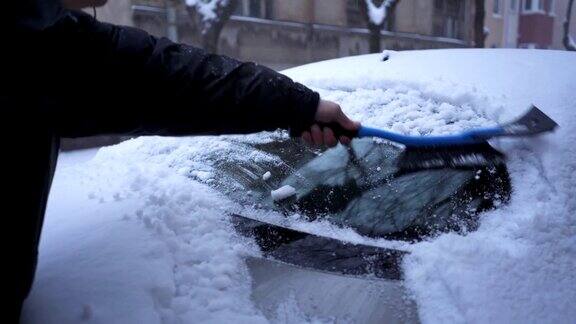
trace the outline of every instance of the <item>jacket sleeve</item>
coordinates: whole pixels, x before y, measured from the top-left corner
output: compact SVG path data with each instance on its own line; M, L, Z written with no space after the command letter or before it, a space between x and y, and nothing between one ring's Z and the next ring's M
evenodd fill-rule
M258 64L241 62L224 56L209 54L198 48L172 42L167 39L154 37L139 29L102 23L83 13L69 12L55 25L43 32L40 43L50 48L42 59L48 66L47 75L55 74L53 80L59 80L48 93L53 108L49 112L59 134L66 137L74 137L101 134L171 135L245 133L282 128L300 131L312 124L319 100L317 93L281 74Z

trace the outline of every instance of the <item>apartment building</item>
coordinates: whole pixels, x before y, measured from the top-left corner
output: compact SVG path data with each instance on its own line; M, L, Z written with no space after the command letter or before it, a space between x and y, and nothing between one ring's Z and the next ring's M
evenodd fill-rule
M366 21L360 10L363 0L231 0L239 2L235 12L222 31L219 43L219 52L244 60L255 61L279 69L325 59L368 53L369 49ZM381 39L382 48L396 50L465 47L471 46L473 0L401 0L386 30L382 32ZM156 35L170 37L179 41L194 44L200 44L199 29L191 20L185 9L184 1L172 0L114 0L98 11L99 18L142 28Z
M568 0L486 0L486 13L485 24L488 34L485 43L486 47L555 49L564 50L562 41L563 35L563 25L566 15ZM576 22L571 25L571 35L576 35ZM576 20L576 9L571 13L572 21Z

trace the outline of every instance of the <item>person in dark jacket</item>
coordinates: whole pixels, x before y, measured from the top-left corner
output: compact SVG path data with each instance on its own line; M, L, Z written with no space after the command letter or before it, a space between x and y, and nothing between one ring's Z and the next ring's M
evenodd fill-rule
M283 128L313 144L335 145L337 140L329 127L319 127L317 123L338 123L346 129L355 130L359 125L346 117L337 104L320 99L317 93L266 67L204 52L200 49L154 37L141 30L98 22L94 17L73 9L104 4L105 0L18 0L4 4L0 17L2 36L0 54L0 103L3 138L2 176L5 192L1 195L3 211L2 220L4 245L2 289L9 322L18 322L23 301L31 289L37 261L38 247L45 209L57 159L60 138L110 134L143 135L180 135L246 133ZM350 138L340 137L341 142L348 143Z

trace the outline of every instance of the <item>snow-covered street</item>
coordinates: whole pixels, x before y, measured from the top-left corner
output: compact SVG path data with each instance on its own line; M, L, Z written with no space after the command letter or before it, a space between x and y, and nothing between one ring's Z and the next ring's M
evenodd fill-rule
M422 323L565 323L576 319L576 190L576 54L566 52L531 50L464 50L388 51L389 60L382 61L383 54L366 55L316 63L284 71L289 76L317 90L323 98L338 102L347 114L368 126L380 127L406 134L443 134L513 120L533 103L561 125L555 133L528 139L500 139L490 143L506 154L513 188L511 202L482 215L480 229L465 235L449 233L415 244L360 237L357 233L321 222L310 223L293 220L295 227L311 232L410 251L404 262L405 286L412 295ZM353 318L340 319L304 315L295 301L287 299L273 316L265 314L253 303L252 280L244 258L261 254L254 242L236 235L226 215L242 208L209 185L215 176L214 151L222 160L232 155L245 161L276 160L275 156L258 153L217 137L176 138L142 137L96 151L61 154L52 190L42 236L39 264L34 288L24 308L24 323L244 323L354 322ZM283 132L249 135L249 140L267 143L288 136ZM325 296L337 300L347 296Z

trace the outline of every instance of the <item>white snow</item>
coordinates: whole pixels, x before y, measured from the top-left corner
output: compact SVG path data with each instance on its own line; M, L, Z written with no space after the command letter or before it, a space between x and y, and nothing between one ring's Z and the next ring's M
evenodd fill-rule
M289 70L288 74L307 84L317 86L326 98L339 100L346 112L368 125L384 126L407 133L433 134L514 119L533 103L559 123L560 127L556 133L535 138L503 140L492 143L507 154L513 187L512 201L507 205L483 215L479 230L466 236L447 234L409 247L412 253L405 261L406 281L418 304L421 320L426 323L501 323L520 322L545 323L572 322L576 316L576 309L573 305L576 295L576 193L574 189L576 181L576 54L567 52L530 50L433 50L393 53L388 61L379 63L379 55L356 57L324 62ZM425 101L436 102L437 110L425 108ZM414 105L397 115L393 114L403 105ZM392 99L383 100L384 93L392 93ZM418 112L428 116L419 118ZM356 97L357 92L366 95Z
M286 185L274 190L271 191L271 196L274 201L278 201L283 200L295 194L297 190L293 187L289 185Z
M270 171L268 171L264 173L262 177L263 180L265 181L271 178L271 174L272 175Z
M406 283L418 305L420 317L424 323L537 322L543 323L572 322L576 315L576 231L576 125L576 53L530 50L436 50L426 51L389 52L390 59L382 63L380 54L355 57L318 63L286 71L288 75L317 89L324 98L338 101L349 115L369 126L382 127L408 134L442 134L513 119L534 103L561 125L556 133L535 138L494 141L493 145L506 152L513 185L512 202L482 216L480 230L467 235L445 234L425 242L414 244L364 238L350 229L341 229L322 221L306 223L297 216L286 218L259 210L254 217L286 223L300 230L359 243L394 247L412 252L405 260ZM259 161L277 162L279 158L218 137L169 138L143 137L100 150L94 158L92 153L62 155L54 182L42 238L37 280L24 312L24 323L75 323L85 320L101 323L183 323L268 322L251 301L251 281L242 257L260 254L252 241L235 235L225 215L241 208L208 185L216 174L215 165L231 156L247 163ZM275 132L242 137L253 142L270 142L288 135ZM299 310L294 301L286 300L283 320Z
M227 4L229 0L186 0L186 5L195 8L201 16L204 22L215 20L217 19L216 11L219 6L223 6Z
M398 0L384 0L382 4L378 6L371 0L364 0L366 4L368 11L368 15L371 23L379 26L379 25L383 24L386 19L388 13L388 9Z
M41 253L35 285L24 312L24 323L78 323L85 317L99 323L251 322L260 323L266 320L255 310L250 301L250 284L241 255L259 253L242 239L234 236L223 212L235 206L207 186L184 177L186 167L181 163L175 170L170 167L180 155L182 162L192 152L179 145L176 139L142 138L101 150L91 161L79 161L76 154L63 154L57 172L47 214L41 245ZM213 148L226 149L212 140ZM144 145L152 140L157 144Z

